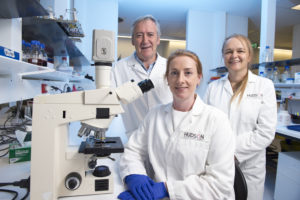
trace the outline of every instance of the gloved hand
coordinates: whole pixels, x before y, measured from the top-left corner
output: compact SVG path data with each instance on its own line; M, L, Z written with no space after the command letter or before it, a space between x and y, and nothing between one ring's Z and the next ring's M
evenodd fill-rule
M117 198L123 200L135 200L131 193L129 191L125 191L121 193L120 193Z
M150 181L152 181L148 176L144 175L134 174L132 174L125 177L125 183L127 184L128 190L132 193L133 197L137 200L152 200L154 199L154 195L153 190L151 186Z
M150 183L152 187L154 195L155 200L157 199L161 199L167 197L169 197L169 195L165 186L164 182L157 182L159 183L152 181L154 180L150 180Z

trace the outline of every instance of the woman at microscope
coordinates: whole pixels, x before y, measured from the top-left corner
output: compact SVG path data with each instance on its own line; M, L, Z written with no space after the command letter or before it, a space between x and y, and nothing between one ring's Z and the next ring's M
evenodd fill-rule
M202 65L196 54L190 51L184 50L177 50L168 59L167 64L167 68L165 76L173 96L173 102L165 105L161 105L153 109L148 113L143 122L130 138L120 161L120 169L121 177L127 186L127 190L119 194L118 198L122 200L137 199L137 200L169 198L170 199L234 199L234 191L233 187L234 179L234 153L235 145L234 136L227 117L224 113L210 106L205 104L195 92L202 78ZM149 162L153 170L151 173L146 170L145 161Z

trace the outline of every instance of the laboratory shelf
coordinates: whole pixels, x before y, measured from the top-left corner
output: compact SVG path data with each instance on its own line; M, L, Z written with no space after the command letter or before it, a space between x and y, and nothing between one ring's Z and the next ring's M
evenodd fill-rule
M296 59L291 59L275 61L271 62L266 62L254 64L251 65L251 69L258 69L260 65L267 67L275 67L275 66L279 67L283 67L287 65L290 66L296 65L300 65L300 58L294 58ZM211 71L220 72L218 73L227 72L227 70L225 66L221 66L223 67L219 67L209 70Z
M90 62L87 59L76 46L74 42L74 38L69 37L59 24L63 22L58 20L52 19L47 19L35 17L30 18L23 18L22 23L22 36L24 40L29 41L33 40L37 40L45 44L46 48L45 49L48 57L61 56L69 56L69 65L74 67L81 66L90 66Z
M0 73L2 76L5 75L12 75L20 73L29 72L42 71L46 71L50 70L46 67L43 67L20 61L5 57L1 56L0 57Z
M289 83L291 84L285 83L274 83L275 88L300 88L300 83Z
M45 67L39 66L25 62L20 61L0 56L0 78L10 77L13 76L18 76L20 80L21 79L32 80L42 80L53 81L74 82L82 82L86 81L84 77L82 76L78 76L58 71Z
M37 0L1 0L0 3L0 18L8 19L15 18L29 17L36 16L45 16L49 15L49 14Z
M295 58L295 59L279 60L280 61L267 62L261 63L261 64L266 66L267 67L283 67L287 65L290 66L296 65L300 65L300 58ZM257 69L258 68L260 64L254 64L253 67L254 65Z
M45 71L41 73L39 72L33 72L20 74L22 78L22 79L33 80L38 80L53 81L72 82L81 82L85 81L85 78L81 76L78 76L62 72L53 70L48 70L50 71Z

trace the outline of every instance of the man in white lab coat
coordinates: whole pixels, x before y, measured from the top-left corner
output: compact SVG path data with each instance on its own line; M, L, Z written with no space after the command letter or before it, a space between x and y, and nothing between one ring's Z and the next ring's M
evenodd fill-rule
M250 40L243 35L233 35L225 40L222 51L225 64L228 70L228 74L224 77L209 84L204 100L209 104L219 108L227 114L231 123L231 126L236 136L236 145L235 156L244 175L247 183L248 191L248 200L263 200L264 185L266 169L266 154L265 149L273 141L276 129L277 115L277 106L274 85L271 80L253 74L249 69L253 53Z
M219 110L211 106L206 105L195 92L197 86L202 78L202 66L196 54L185 50L178 50L170 56L168 62L166 76L173 95L173 102L168 104L158 106L150 111L145 118L143 122L130 138L120 161L120 171L122 180L126 183L127 191L123 192L117 197L122 200L133 200L158 199L167 198L173 200L196 200L200 199L209 200L234 200L234 191L233 187L234 179L234 160L235 138L226 115ZM149 160L154 172L153 176L147 173L144 163L145 160Z
M111 77L112 85L113 86L117 87L128 81L133 80L139 82L145 79L151 79L154 84L154 89L144 94L145 95L134 102L123 106L125 113L122 114L122 117L127 136L129 137L132 131L135 131L149 110L153 107L159 104L164 104L169 102L172 100L172 96L166 82L163 77L166 69L166 59L160 56L157 52L157 47L160 43L160 26L157 20L152 15L147 15L137 19L132 26L132 43L135 47L136 51L130 56L118 61L112 69Z

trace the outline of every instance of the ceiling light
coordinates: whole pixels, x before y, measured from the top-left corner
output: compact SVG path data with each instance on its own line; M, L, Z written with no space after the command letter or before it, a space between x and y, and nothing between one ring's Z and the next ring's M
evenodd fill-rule
M300 10L300 4L297 5L291 8L292 9L296 10Z

